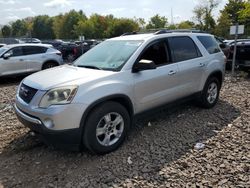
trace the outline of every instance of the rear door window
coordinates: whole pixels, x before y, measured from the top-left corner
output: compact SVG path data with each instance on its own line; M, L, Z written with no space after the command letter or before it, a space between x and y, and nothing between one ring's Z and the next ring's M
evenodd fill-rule
M198 48L190 37L182 36L180 37L172 37L168 38L169 47L171 52L172 58L174 62L178 62L187 60L197 58L202 56Z
M209 36L197 36L198 39L210 54L212 54L217 53L221 51L218 44L214 38L215 37Z
M34 46L23 46L23 49L24 55L28 55L39 54L45 53L47 50L47 48L46 47Z

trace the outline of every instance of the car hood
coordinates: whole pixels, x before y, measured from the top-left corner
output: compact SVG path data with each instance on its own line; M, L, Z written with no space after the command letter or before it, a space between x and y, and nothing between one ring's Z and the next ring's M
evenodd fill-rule
M42 90L46 90L57 87L69 85L78 85L108 76L116 73L117 72L99 70L84 68L76 67L74 66L65 65L61 66L49 69L35 73L25 78L23 82L24 84L37 89Z

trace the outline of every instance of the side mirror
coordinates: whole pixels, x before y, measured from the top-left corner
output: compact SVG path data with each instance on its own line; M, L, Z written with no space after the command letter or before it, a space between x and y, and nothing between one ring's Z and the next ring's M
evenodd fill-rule
M156 67L155 63L151 60L142 59L137 63L136 63L133 69L133 72L137 72L147 70L156 69Z
M7 53L3 55L3 59L9 59L11 55L10 53Z
M222 43L219 45L221 49L226 48L226 44Z

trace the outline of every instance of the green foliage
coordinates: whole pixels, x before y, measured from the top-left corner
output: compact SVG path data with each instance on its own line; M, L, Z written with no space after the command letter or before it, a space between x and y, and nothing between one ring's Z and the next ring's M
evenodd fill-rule
M207 31L222 37L226 38L230 37L229 32L230 25L234 24L236 20L241 24L245 24L245 31L246 35L241 37L248 37L250 33L250 1L238 0L229 0L225 7L221 12L220 16L216 23L213 16L213 12L218 5L219 0L199 0L199 4L193 9L194 17L197 22L197 24L190 21L184 21L178 24L174 24L168 25L168 21L166 17L157 14L150 18L147 24L143 18L135 18L131 19L123 18L116 18L112 15L103 16L98 14L92 14L89 18L81 11L72 10L64 14L62 14L52 17L45 15L27 18L13 22L10 26L6 25L1 29L0 36L7 37L13 36L16 37L21 37L27 35L41 39L52 39L56 38L63 39L78 39L78 36L85 36L86 39L98 38L100 39L113 37L122 35L123 33L141 30L166 28L171 29L192 29L194 28Z
M26 35L28 31L28 25L27 25L28 23L24 20L18 20L16 21L11 24L12 30L12 36L16 37L20 37Z
M144 29L146 25L146 23L145 19L141 18L134 18L134 20L138 25L140 29Z
M71 10L70 12L56 16L53 19L53 30L55 34L56 38L65 39L76 39L78 38L78 34L77 33L74 29L76 27L80 21L84 21L88 19L87 18L86 16L81 10L78 12L74 10Z
M2 32L3 37L10 37L11 35L11 26L7 25L4 25L1 30Z
M231 24L231 20L230 20L229 16L226 11L221 11L221 14L218 20L218 23L215 29L215 34L218 36L225 38L230 38L229 32Z
M83 11L76 12L78 11L72 10L70 12L65 14L62 18L61 25L60 24L61 30L59 38L64 39L76 39L78 36L74 30L74 27L78 24L80 20L85 20L88 18L81 12Z
M245 38L250 36L250 1L234 0L229 0L229 1L221 12L221 14L218 20L218 24L215 31L216 35L221 36L225 38L230 38L234 37L229 35L229 30L230 26L235 24L237 22L241 25L245 25L245 34L240 36L241 38Z
M119 36L125 33L129 32L138 31L139 27L138 22L137 24L134 20L128 19L124 19L125 18L121 19L117 19L115 20L111 30L110 37L114 37Z
M165 28L168 22L167 18L163 16L161 16L157 14L155 16L151 17L149 23L146 27L148 29L154 29L161 28Z
M213 17L213 15L212 13L217 6L219 5L219 1L217 0L200 0L199 4L195 7L193 11L195 16L195 18L198 23L197 28L198 26L198 29L207 31L213 33L214 29L215 29L216 23Z
M228 15L231 22L231 24L236 24L234 23L239 22L240 12L240 11L244 10L245 6L244 1L242 0L229 0L229 1L226 5L224 9L224 10Z
M139 25L134 20L121 18L121 19L114 18L114 16L113 15L103 16L96 14L94 14L90 16L90 18L85 21L80 21L76 27L74 28L76 32L79 36L82 35L86 37L84 38L100 38L98 39L104 38L108 38L121 35L122 34L128 32L136 31L139 29Z
M32 32L32 36L41 39L54 39L55 37L55 35L53 29L53 21L49 16L45 15L41 16L38 16L34 18L33 23Z
M250 22L250 1L246 2L244 4L244 9L240 10L239 13L239 20L242 22L244 22L248 24L249 26Z
M195 23L187 20L187 21L180 22L177 27L179 29L191 29L195 28Z

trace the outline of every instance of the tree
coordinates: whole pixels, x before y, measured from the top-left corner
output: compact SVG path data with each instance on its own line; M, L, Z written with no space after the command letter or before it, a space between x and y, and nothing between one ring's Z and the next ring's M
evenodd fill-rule
M244 1L242 0L229 0L229 1L226 5L224 9L224 11L228 14L229 18L230 19L232 24L236 24L234 23L239 22L240 11L244 10L245 6Z
M62 37L63 35L62 29L63 21L63 15L61 14L58 15L52 18L53 20L53 30L56 38L58 38L58 39Z
M250 0L244 3L244 9L240 10L239 13L239 20L243 22L248 22L249 24L250 20Z
M53 29L53 21L49 16L45 15L41 16L38 16L34 18L33 23L32 32L32 36L41 39L54 39L55 37L55 35Z
M250 33L250 7L250 1L236 0L229 0L229 1L225 6L223 10L221 11L221 15L219 19L218 20L218 24L215 31L217 35L222 36L226 38L229 38L229 29L231 25L235 25L235 23L237 23L241 25L245 25L245 34L242 36L240 37L247 37Z
M92 14L89 19L85 21L83 20L78 23L76 27L75 25L75 30L78 35L81 34L82 34L87 38L106 38L107 36L108 23L106 19L106 17L96 14Z
M139 28L143 30L145 27L145 25L146 23L144 18L138 18L134 17L134 21L139 25Z
M2 32L3 37L10 37L11 35L11 27L8 25L4 25L1 30Z
M12 35L16 37L20 37L26 35L28 31L28 26L26 22L24 21L26 20L18 20L16 21L11 24L12 30Z
M139 30L139 26L138 23L133 20L129 19L121 18L123 19L118 19L115 21L113 26L112 29L111 37L114 37L119 36L125 33L130 32L137 31Z
M195 27L195 23L190 21L182 21L184 22L180 22L178 25L178 29L193 29Z
M216 35L221 37L229 39L227 38L231 37L229 35L229 31L231 24L231 22L229 16L225 10L222 10L219 18L218 19L218 23L215 29L215 33Z
M85 38L90 39L95 38L95 33L93 32L95 29L95 27L92 22L88 21L90 20L85 21L81 20L82 21L79 21L77 25L76 25L74 29L78 36L84 36Z
M168 22L167 18L163 16L159 16L157 13L155 16L151 17L149 23L146 27L148 29L154 29L165 28L167 23L168 23Z
M81 11L78 12L74 10L71 10L71 11L62 16L60 16L60 18L59 23L55 26L59 27L57 29L57 31L60 30L60 32L58 32L58 37L64 39L74 39L78 38L78 35L76 31L75 32L75 28L79 22L79 21L83 21L87 20L87 18L85 14Z
M213 32L214 29L216 24L214 19L212 13L219 4L219 1L217 0L200 0L200 3L195 7L193 11L195 15L195 18L198 23L198 27L200 30L204 30L209 32Z

